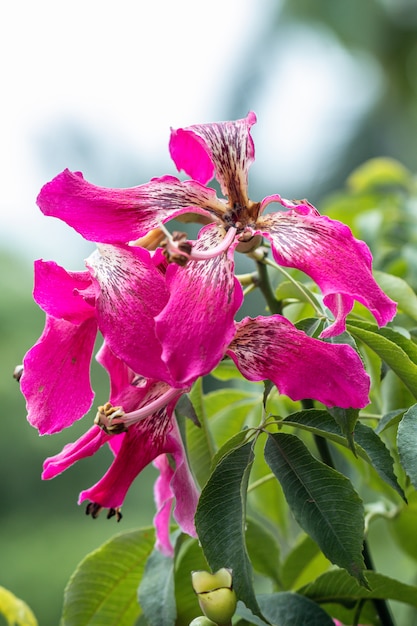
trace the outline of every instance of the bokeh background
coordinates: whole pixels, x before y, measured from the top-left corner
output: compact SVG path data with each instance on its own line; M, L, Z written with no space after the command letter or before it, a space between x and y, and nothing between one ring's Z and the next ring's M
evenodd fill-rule
M42 0L3 3L0 9L0 173L0 391L2 424L0 442L0 583L30 604L42 625L58 624L64 586L79 560L122 528L102 517L93 522L76 504L78 492L99 480L111 460L107 449L48 483L39 480L43 460L80 435L91 423L85 419L63 434L41 438L26 422L24 402L12 377L14 367L42 332L44 317L31 300L33 261L38 258L52 259L72 270L84 269L84 258L94 249L66 225L42 216L34 203L41 185L66 167L81 171L90 182L109 187L137 185L162 174L175 174L167 149L170 127L242 117L254 109L259 119L253 130L257 157L250 174L250 196L256 200L274 192L290 198L308 197L318 207L330 193L342 186L351 170L369 158L382 155L396 158L413 171L417 171L417 4L415 0L232 0L193 1L75 0L69 3ZM137 481L124 506L123 530L151 522L154 511L152 492L153 468L149 468ZM107 382L102 371L93 371L99 404L107 398Z

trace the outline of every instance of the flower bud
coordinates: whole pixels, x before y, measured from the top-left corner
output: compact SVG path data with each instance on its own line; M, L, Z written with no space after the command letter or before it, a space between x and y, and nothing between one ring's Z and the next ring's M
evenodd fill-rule
M232 571L227 568L222 568L213 574L205 571L198 571L192 572L192 582L194 590L198 597L200 607L206 617L213 621L220 626L228 626L236 609L237 600L236 595L232 587Z
M191 626L217 626L213 621L204 616L199 616L195 618L194 618L190 624L188 625Z

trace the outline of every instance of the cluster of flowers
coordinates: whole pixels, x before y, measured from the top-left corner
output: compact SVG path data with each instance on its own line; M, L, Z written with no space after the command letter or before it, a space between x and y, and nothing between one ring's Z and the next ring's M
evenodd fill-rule
M254 159L254 146L250 131L257 118L250 112L246 118L231 122L199 125L172 131L169 147L175 165L190 177L185 181L168 175L130 189L103 189L87 182L79 172L64 171L42 188L37 201L42 213L65 221L86 239L97 243L97 248L86 262L86 271L72 273L52 262L36 261L34 298L47 315L43 335L24 357L21 389L27 400L28 419L42 434L59 432L89 412L94 397L90 382L90 364L98 330L105 341L96 358L109 374L111 385L110 400L99 408L94 425L81 438L44 463L43 479L53 478L79 459L93 454L107 442L115 456L108 471L98 483L80 494L79 502L88 501L87 511L95 517L103 507L120 519L120 509L133 479L152 460L160 472L155 488L158 511L155 520L159 549L170 555L169 522L174 501L174 517L184 532L195 535L193 518L199 494L189 469L174 413L176 403L198 378L211 372L226 355L249 381L271 380L280 392L295 400L311 398L330 406L361 408L368 404L369 378L357 353L351 346L310 338L280 314L235 320L244 295L234 272L234 251L252 254L264 239L269 240L274 259L280 265L299 269L312 278L321 290L324 304L334 318L321 334L324 339L344 332L346 317L357 300L370 310L380 326L394 318L396 306L378 287L372 275L370 250L344 225L319 214L308 202L290 202L275 194L255 203L248 198L248 171ZM203 224L195 242L183 234L168 235L162 224L174 218ZM224 198L206 184L214 178L218 181ZM279 210L264 212L271 203Z

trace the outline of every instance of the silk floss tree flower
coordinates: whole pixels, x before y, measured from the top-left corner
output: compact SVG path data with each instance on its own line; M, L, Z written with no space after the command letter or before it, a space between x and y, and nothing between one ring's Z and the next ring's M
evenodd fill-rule
M336 320L321 333L325 337L341 333L355 299L369 308L380 325L390 320L395 313L395 304L382 292L371 275L371 254L364 243L356 240L346 226L321 215L308 203L291 203L276 195L254 203L247 196L247 173L255 155L250 130L256 118L251 112L245 119L227 123L196 126L172 132L170 150L176 165L192 177L185 182L168 175L131 189L105 189L89 184L80 173L65 171L43 187L37 201L43 213L63 219L87 239L97 243L97 250L87 259L85 272L70 272L51 262L36 262L34 298L46 313L44 334L26 356L21 384L27 403L29 420L42 434L60 431L88 412L93 399L89 370L97 331L103 335L106 353L128 370L123 385L117 384L98 414L96 425L80 440L46 463L43 477L51 478L79 458L93 453L107 440L116 454L114 464L100 483L80 496L90 500L89 510L94 516L103 506L119 517L121 504L133 477L153 459L162 471L156 492L166 529L166 501L178 500L183 488L193 495L186 515L177 504L177 519L192 533L191 512L197 498L185 468L177 484L174 480L179 467L186 468L174 418L175 402L199 377L209 373L226 356L232 358L244 376L253 381L268 379L295 401L309 397L331 406L362 408L368 403L369 379L358 355L349 345L328 343L307 336L281 315L234 320L243 299L242 287L234 274L234 251L251 252L268 237L276 262L302 270L315 280ZM196 241L188 241L182 234L168 239L162 252L159 226L174 218L195 219L204 224ZM221 198L206 184L215 175L226 197ZM286 210L264 215L264 208L274 202ZM174 456L176 469L168 468L164 454ZM146 249L156 235L155 251ZM113 382L113 366L108 369Z
M95 424L77 441L64 447L61 453L45 461L43 479L53 478L77 461L93 454L107 442L116 457L107 473L95 486L82 492L78 502L88 500L87 511L95 518L102 508L109 508L108 516L121 517L121 507L132 481L146 465L153 461L161 472L154 488L158 509L155 520L158 548L170 554L169 527L171 505L175 499L174 516L184 532L194 535L194 516L198 493L190 473L174 414L175 402L190 388L173 382L161 359L161 347L151 341L155 326L155 314L167 304L168 292L165 283L166 269L159 252L152 255L145 249L126 246L108 246L101 249L100 262L95 265L90 257L86 272L68 272L53 262L36 261L34 298L46 313L45 329L39 340L25 355L21 387L27 400L28 420L43 434L52 434L69 426L89 410L93 399L89 369L98 326L107 340L96 357L109 373L111 384L110 401L99 407ZM254 319L246 318L234 325L234 335L225 352L249 380L271 379L282 392L295 399L314 397L328 405L363 406L367 403L369 381L358 356L349 346L327 344L307 336L281 316L260 317ZM149 376L139 375L108 346L107 338L117 351L118 344L128 360ZM153 345L155 356L149 353L144 341ZM136 320L131 317L132 310L138 316ZM150 310L142 310L146 301Z
M395 316L396 306L381 290L372 276L370 251L364 242L356 240L346 225L322 215L306 201L297 203L283 199L276 193L256 203L248 198L248 171L254 159L254 147L250 131L257 118L250 112L246 118L232 122L197 125L171 132L170 153L178 169L184 170L191 178L183 181L171 176L152 179L149 183L126 189L109 189L98 187L84 180L81 174L66 170L42 188L38 202L43 214L61 218L89 240L109 244L126 244L146 235L173 218L205 222L196 242L187 241L184 235L170 238L166 244L166 253L170 259L185 266L180 270L173 262L167 271L167 283L170 294L168 303L156 318L156 333L163 347L162 358L175 380L186 381L204 360L206 373L212 370L234 334L234 316L241 303L241 295L234 274L234 251L252 252L265 238L270 241L273 256L278 264L298 269L310 276L321 289L324 303L334 316L334 321L323 330L321 337L336 336L344 331L346 318L356 300L369 309L379 325L384 325ZM225 197L221 199L206 183L215 176ZM266 206L277 204L280 210L265 214ZM181 311L187 311L187 324L181 317Z
M96 360L108 371L111 385L110 401L99 408L94 425L77 441L64 447L61 453L45 461L43 479L52 479L80 459L93 454L107 442L116 457L107 473L96 485L80 494L79 503L88 500L87 512L95 518L102 508L108 508L108 517L121 518L121 507L130 485L143 468L153 461L161 473L155 485L157 546L165 553L172 553L169 535L171 506L175 500L174 516L184 532L195 535L193 518L198 497L198 492L189 469L174 413L175 403L187 388L173 388L165 382L137 375L103 343ZM93 399L89 372L91 356L95 341L100 308L89 303L94 301L94 290L89 272L67 272L55 263L36 261L34 298L47 314L45 328L40 339L24 358L23 373L20 378L22 390L27 399L28 419L43 434L52 434L69 426L89 410ZM153 274L151 265L147 275L153 283L154 293L159 293L155 283L159 273ZM147 251L135 249L146 265ZM141 338L147 340L145 328ZM128 259L132 265L136 256ZM143 280L142 287L149 288Z

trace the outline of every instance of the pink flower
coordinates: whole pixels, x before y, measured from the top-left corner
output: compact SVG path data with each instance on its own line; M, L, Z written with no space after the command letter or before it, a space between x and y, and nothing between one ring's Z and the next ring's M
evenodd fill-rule
M155 486L155 496L158 510L155 519L157 538L157 547L166 554L173 554L169 536L171 507L175 498L174 517L183 531L195 537L194 516L198 498L198 492L190 471L174 414L174 408L178 399L187 389L174 389L163 383L137 376L104 345L97 357L100 363L108 370L111 383L110 403L99 409L97 421L77 442L66 445L61 452L45 461L42 477L49 480L61 473L78 460L93 455L103 444L108 443L115 457L109 469L99 482L79 495L79 503L88 500L87 512L95 518L102 508L109 508L108 517L116 516L118 521L121 517L121 508L130 485L145 466L154 461L161 472ZM168 461L168 455L173 459L174 467Z
M28 419L43 435L58 432L83 416L91 407L93 396L90 381L90 364L98 327L104 336L106 345L124 365L148 380L158 381L173 389L186 389L199 377L211 371L225 355L229 355L248 380L272 380L281 392L296 400L311 397L329 406L361 408L368 403L369 379L357 354L349 345L327 343L309 337L297 329L284 317L277 315L244 320L238 323L231 321L230 331L220 339L211 353L209 345L200 344L200 360L194 359L192 369L188 360L190 344L186 337L176 353L172 352L173 346L158 336L158 322L162 317L169 296L167 284L170 279L158 265L158 254L151 257L149 251L131 246L105 246L99 248L88 261L89 271L71 273L54 263L39 261L35 264L35 299L47 314L44 333L25 357L21 388L27 400ZM180 324L193 331L187 321L188 310L179 309L171 324Z
M276 194L255 203L249 199L247 182L249 168L254 159L254 147L250 131L256 120L254 113L249 113L246 118L232 122L197 125L171 132L170 153L178 169L184 170L192 180L181 181L171 176L153 179L149 183L128 189L108 189L97 187L85 181L80 173L63 172L43 187L37 201L44 214L57 217L68 223L89 240L110 243L128 243L170 220L185 215L205 224L196 242L169 240L167 251L171 258L187 265L180 271L174 265L168 268L167 279L171 299L156 320L157 333L164 347L164 359L169 369L174 369L173 357L188 338L188 369L193 370L195 360L201 360L200 344L205 351L216 335L224 336L227 344L231 337L234 313L240 305L241 295L233 276L233 251L252 252L264 237L270 241L273 255L278 264L302 270L318 284L324 296L324 302L334 316L334 322L323 331L322 336L329 337L344 332L346 318L356 300L369 309L380 326L394 318L396 306L380 289L371 274L371 254L366 244L355 239L347 226L321 215L307 202L291 202ZM214 190L205 185L214 177L218 180L225 198L219 198ZM188 327L172 323L183 309L187 311ZM217 358L224 348L220 342L208 351ZM280 205L278 211L266 214L264 208L273 203Z

